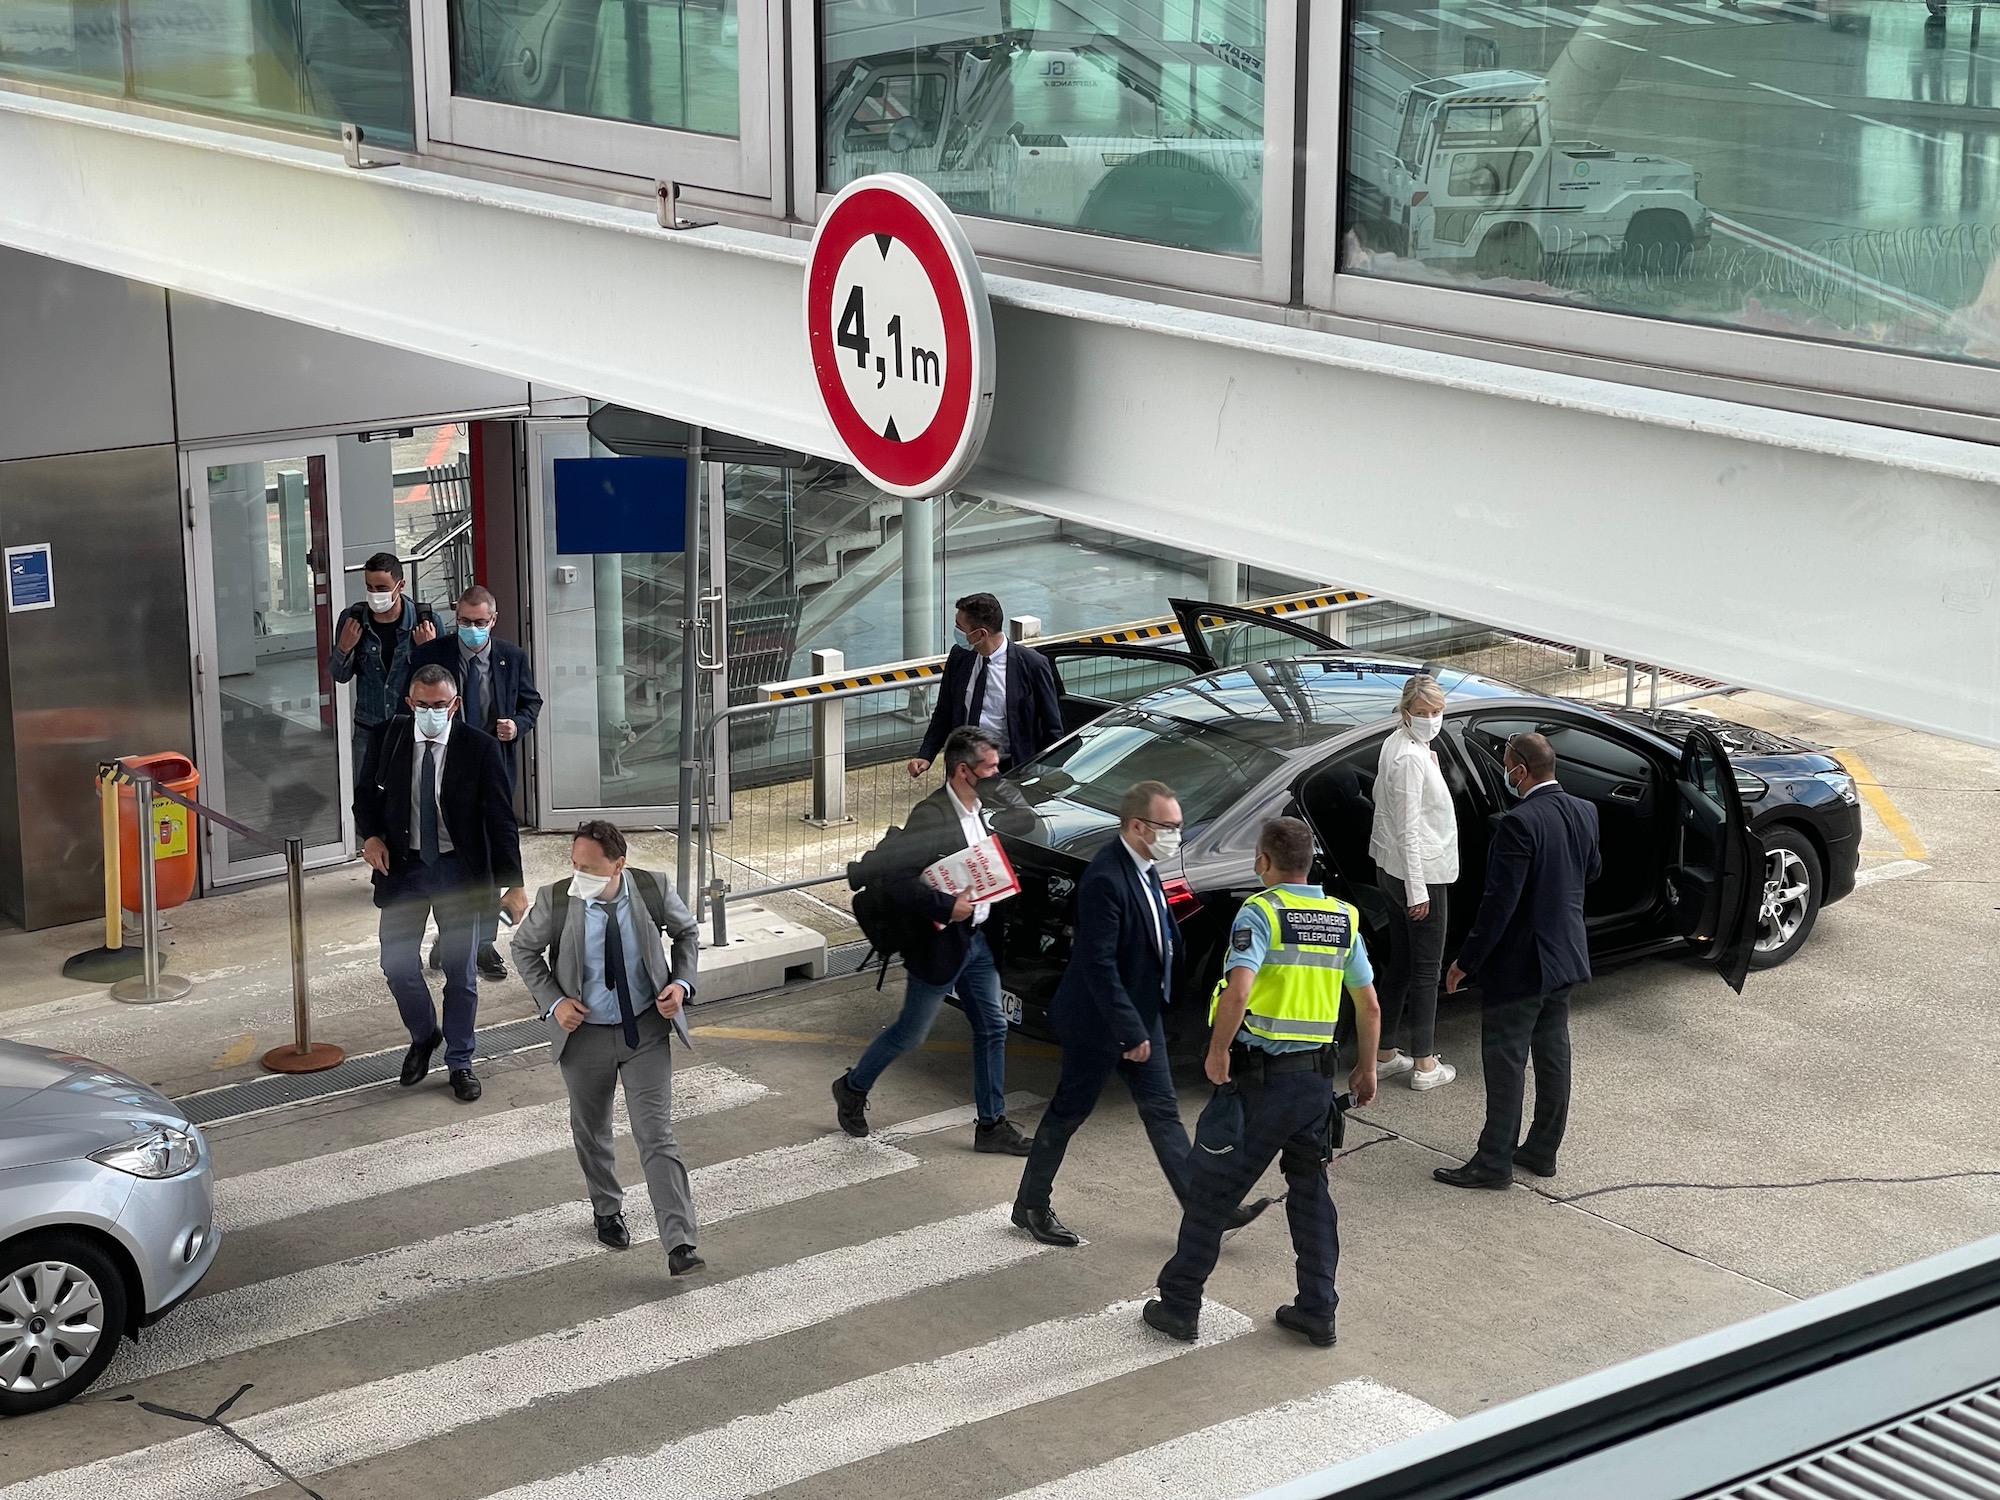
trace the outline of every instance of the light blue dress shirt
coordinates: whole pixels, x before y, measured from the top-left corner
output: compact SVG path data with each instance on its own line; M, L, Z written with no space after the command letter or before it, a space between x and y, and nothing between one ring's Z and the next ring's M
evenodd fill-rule
M653 1003L654 995L638 939L630 878L621 875L617 894L609 902L595 899L585 902L581 981L587 1024L623 1025L617 992L610 986L605 967L605 933L614 910L618 921L634 1015L642 1014Z
M1234 922L1224 972L1239 968L1260 969L1270 946L1271 934L1266 916L1260 908L1247 905L1240 909ZM1374 975L1361 932L1355 929L1343 977L1345 987L1350 989L1374 983ZM1236 1042L1275 1053L1315 1049L1321 1044L1307 1041L1285 1041L1255 1036L1245 1028L1238 1031ZM1303 884L1284 884L1275 888L1289 895L1322 899L1326 893L1318 886Z

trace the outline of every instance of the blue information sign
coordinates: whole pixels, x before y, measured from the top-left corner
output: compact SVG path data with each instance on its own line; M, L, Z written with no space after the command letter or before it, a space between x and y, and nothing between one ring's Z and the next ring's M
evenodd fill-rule
M43 543L6 548L4 556L7 574L9 613L52 608L54 603L51 546Z
M607 553L676 553L684 549L686 459L659 457L614 457L554 460L556 552L567 555Z

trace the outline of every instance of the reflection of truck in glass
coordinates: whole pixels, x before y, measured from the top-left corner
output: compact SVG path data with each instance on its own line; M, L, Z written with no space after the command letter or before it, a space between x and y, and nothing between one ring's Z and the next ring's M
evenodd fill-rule
M1354 27L1348 218L1368 248L1391 250L1438 266L1469 267L1486 276L1536 276L1546 255L1620 255L1631 267L1670 271L1711 235L1711 214L1698 198L1698 176L1688 164L1660 155L1614 151L1590 141L1553 141L1546 79L1531 74L1499 69L1427 79L1383 50L1376 27Z
M872 6L851 3L826 6L822 182L830 189L872 172L902 171L929 183L954 209L1217 251L1256 252L1260 237L1263 139L1261 14L1212 0L1197 42L1119 35L1118 16L1094 14L1093 0L1073 0L1063 9L1075 22L1065 30L1006 28L997 0L970 0L949 16L933 5L888 25Z

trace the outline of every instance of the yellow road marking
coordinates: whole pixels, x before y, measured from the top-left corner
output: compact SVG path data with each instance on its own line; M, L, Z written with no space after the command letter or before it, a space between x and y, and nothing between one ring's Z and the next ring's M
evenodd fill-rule
M873 1036L717 1025L691 1027L692 1035L731 1039L829 1045L865 1046L873 1040ZM1009 1050L1023 1056L1040 1057L1060 1057L1060 1047L1010 1038ZM970 1043L959 1041L928 1041L920 1045L922 1050L962 1053L970 1053Z
M249 1060L256 1053L257 1037L256 1032L248 1032L235 1039L212 1063L212 1070L222 1070L241 1065Z
M1858 756L1851 751L1835 750L1833 755L1854 778L1858 792L1868 803L1891 836L1896 839L1903 857L1914 860L1924 860L1929 858L1927 849L1907 819Z

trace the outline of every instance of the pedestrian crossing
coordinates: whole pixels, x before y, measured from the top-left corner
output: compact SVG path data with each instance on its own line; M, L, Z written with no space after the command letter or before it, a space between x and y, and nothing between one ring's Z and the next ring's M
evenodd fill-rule
M859 1141L834 1132L744 1151L690 1173L703 1225L776 1211L801 1239L788 1260L729 1275L726 1256L693 1283L659 1276L634 1304L589 1265L602 1255L582 1201L551 1204L328 1264L312 1264L309 1235L258 1242L276 1274L190 1300L123 1351L89 1401L141 1399L141 1446L19 1478L19 1444L0 1448L0 1500L230 1500L266 1493L316 1492L315 1477L342 1471L339 1491L404 1492L426 1462L453 1479L439 1493L536 1497L621 1495L744 1500L1183 1359L1207 1360L1259 1330L1240 1310L1210 1302L1196 1345L1164 1338L1139 1321L1145 1286L1112 1284L1091 1295L1094 1249L1051 1251L1011 1225L1009 1204L940 1190L939 1176L973 1160L934 1136L972 1124L964 1106L888 1123ZM1118 1500L1151 1493L1193 1496L1182 1470L1200 1466L1212 1500L1226 1500L1447 1420L1419 1399L1363 1379L1351 1380L1019 1493L1013 1500ZM508 1186L506 1167L571 1148L562 1104L518 1108L221 1179L217 1193L233 1232L333 1210L394 1224L394 1198L452 1181L460 1198ZM452 1454L479 1423L554 1423L575 1401L623 1403L626 1437L461 1483ZM821 1126L820 1115L742 1073L710 1064L676 1076L676 1117L730 1113L730 1129L748 1147L799 1131L795 1108ZM414 1307L444 1304L423 1342L435 1361L363 1378L319 1374L312 1341L348 1324L388 1315L401 1348ZM614 1310L559 1326L452 1325L453 1299L516 1285L540 1307L581 1275L614 1292ZM779 1360L781 1372L692 1425L655 1415L661 1379L705 1389L704 1360ZM927 1335L901 1364L879 1330L939 1293L981 1306L972 1334ZM824 1374L784 1352L864 1319L888 1366L829 1356ZM238 1357L282 1345L291 1385L275 1403L238 1378ZM914 1222L870 1232L884 1202L940 1204ZM633 1241L657 1239L643 1187L626 1190ZM174 1421L189 1389L214 1390L230 1411ZM890 1182L927 1184L933 1198L899 1186L855 1214L848 1195ZM1018 1092L1007 1097L1010 1115L1042 1102ZM180 1383L158 1396L146 1384L165 1375ZM996 1187L1011 1187L1014 1165L1001 1160Z

